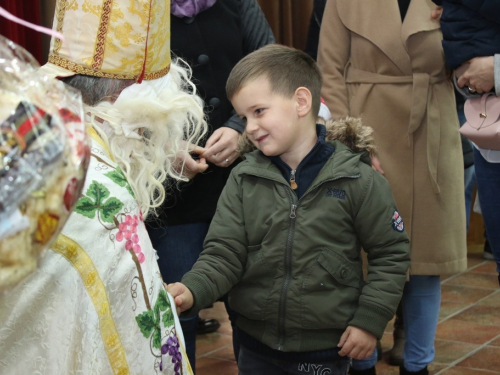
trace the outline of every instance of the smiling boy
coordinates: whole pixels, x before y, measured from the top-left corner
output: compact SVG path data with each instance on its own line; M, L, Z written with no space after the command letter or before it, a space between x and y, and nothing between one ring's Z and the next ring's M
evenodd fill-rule
M409 243L387 181L370 167L370 159L365 151L356 152L338 141L328 140L331 133L325 126L315 124L320 103L321 75L314 61L301 51L278 45L270 45L248 55L234 67L226 87L228 96L238 114L246 123L245 134L258 150L247 154L244 162L234 169L218 203L217 212L205 241L203 252L191 271L179 283L171 284L168 289L180 310L195 313L229 291L231 307L240 314L236 323L241 346L238 364L240 375L263 374L346 374L351 358L362 359L370 356L388 321L392 318L401 296L409 263ZM361 248L368 252L368 277L363 278ZM355 127L347 120L340 123L352 132Z

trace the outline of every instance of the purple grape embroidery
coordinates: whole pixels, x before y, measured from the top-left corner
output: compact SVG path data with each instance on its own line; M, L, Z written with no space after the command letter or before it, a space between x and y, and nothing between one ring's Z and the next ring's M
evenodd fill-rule
M180 375L180 371L182 360L182 356L179 350L179 343L177 338L175 334L169 337L164 345L162 345L161 350L162 356L167 354L172 357L172 363L174 363L174 367L175 375ZM160 371L163 367L161 361L160 363Z

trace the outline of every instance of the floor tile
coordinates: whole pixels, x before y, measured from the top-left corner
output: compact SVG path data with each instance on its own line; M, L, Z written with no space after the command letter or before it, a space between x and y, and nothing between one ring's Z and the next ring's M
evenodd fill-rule
M496 275L492 274L475 273L472 271L468 271L468 272L461 274L447 282L447 285L461 285L469 287L486 288L495 290L498 289L498 279Z
M196 368L196 375L236 375L238 372L237 367L235 361L229 361L211 358L209 357L205 357L197 359Z
M476 344L482 344L494 338L500 334L500 327L496 326L478 324L476 323L463 321L453 318L452 318L438 325L436 337L438 339L453 341L457 341Z
M387 352L388 351L392 348L393 344L393 334L391 333L384 333L384 334L381 340L382 350L383 352Z
M493 340L489 345L492 346L500 347L500 335L499 337Z
M474 354L468 358L458 364L457 367L463 367L493 371L499 371L500 367L500 347L495 347L487 346Z
M481 248L481 252L480 253L470 254L469 252L468 256L467 267L469 269L476 266L477 265L482 263L486 261L482 258L483 253Z
M206 334L197 336L196 345L196 356L199 357L207 355L209 353L227 346L232 346L232 336L228 335L224 335L217 332L217 333Z
M439 375L495 375L500 374L500 372L496 371L491 371L475 369L462 368L456 367L454 367L450 369L447 369Z
M483 273L497 275L496 268L496 263L493 261L485 261L484 263L478 266L471 270L470 271L470 272L475 273Z
M483 298L489 296L493 290L468 287L456 285L443 284L441 288L442 292L441 300L445 302L453 302L471 304L478 301Z
M214 351L207 355L207 357L214 358L222 359L231 361L235 361L235 357L233 347L231 342L231 345L228 345L218 350Z
M494 292L482 300L477 304L485 306L498 307L500 308L500 289L499 289Z
M500 314L499 312L500 304L496 306L491 306L479 304L478 305L471 307L464 311L454 316L454 319L456 319L464 321L473 322L485 325L493 325L500 326Z
M435 358L435 362L441 364L449 364L454 362L460 359L465 356L472 351L480 347L480 345L460 342L455 341L441 340L437 339L435 343L435 347L436 353Z
M470 303L469 303L461 301L454 302L456 301L442 301L440 310L439 315L439 320L441 321L458 312L462 310L464 310L470 306Z

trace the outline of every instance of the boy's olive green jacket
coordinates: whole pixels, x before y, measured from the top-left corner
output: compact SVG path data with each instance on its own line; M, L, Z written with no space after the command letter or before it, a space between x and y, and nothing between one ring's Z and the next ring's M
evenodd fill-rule
M201 254L193 269L184 276L182 282L193 292L195 303L189 314L209 305L228 292L230 306L240 314L236 323L238 327L271 348L288 352L314 351L336 347L343 332L350 325L362 328L381 338L388 321L392 318L401 297L409 263L409 242L396 208L389 185L385 178L371 168L366 152L356 153L338 141L334 141L335 151L304 195L299 200L276 166L258 151L247 154L246 159L234 169L222 194ZM368 253L368 276L363 280L361 248Z

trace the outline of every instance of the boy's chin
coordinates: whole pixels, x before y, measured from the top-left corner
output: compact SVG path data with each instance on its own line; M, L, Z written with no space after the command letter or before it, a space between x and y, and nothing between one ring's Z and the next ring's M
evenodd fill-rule
M281 154L277 152L273 152L264 150L263 149L259 149L265 156L269 157L280 156Z
M262 152L265 156L269 157L274 156L280 156L280 154L276 151L272 151L265 147L263 148L258 146L260 145L256 142L257 143L252 142L256 149L257 149Z

